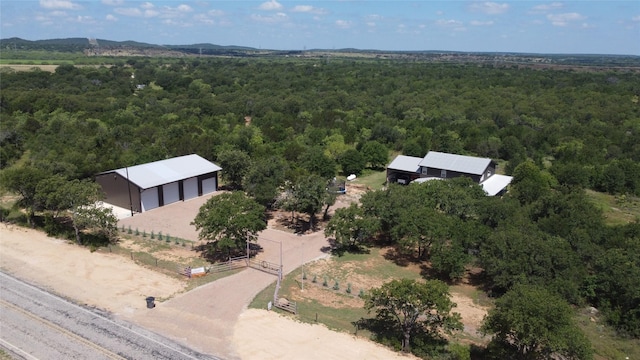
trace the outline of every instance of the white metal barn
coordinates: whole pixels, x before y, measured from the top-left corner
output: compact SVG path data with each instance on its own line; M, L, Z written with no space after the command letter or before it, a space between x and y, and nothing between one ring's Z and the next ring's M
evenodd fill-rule
M96 182L100 184L106 196L105 202L137 212L141 212L179 201L183 201L217 191L219 166L195 154L183 156L114 170L101 173L96 176Z

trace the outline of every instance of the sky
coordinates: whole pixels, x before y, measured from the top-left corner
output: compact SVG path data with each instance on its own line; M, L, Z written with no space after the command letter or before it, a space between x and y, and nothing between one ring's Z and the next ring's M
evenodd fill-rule
M209 0L157 1L101 0L82 1L68 0L0 0L0 38L18 37L29 40L81 37L121 41L129 40L161 45L185 45L201 43L244 46L262 49L289 50L354 48L394 51L398 50L411 51L428 50L445 51L586 54L607 54L640 55L640 0L612 1L607 0L555 1L495 1L456 0L442 1L362 0L358 1L344 0L289 1L283 0L251 1L246 0L224 1Z

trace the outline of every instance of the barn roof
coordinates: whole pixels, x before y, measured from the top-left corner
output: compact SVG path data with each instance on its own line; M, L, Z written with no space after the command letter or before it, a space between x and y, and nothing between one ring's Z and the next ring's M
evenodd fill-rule
M146 189L157 186L189 178L214 172L220 171L221 167L195 154L172 158L110 171L105 173L114 172L125 178L128 178L130 182L142 189Z
M492 161L490 158L483 158L461 155L431 151L420 161L419 166L430 168L441 169L463 173L480 175L483 174Z
M389 169L407 172L412 172L419 173L419 164L422 160L422 158L402 155L398 155L387 167Z

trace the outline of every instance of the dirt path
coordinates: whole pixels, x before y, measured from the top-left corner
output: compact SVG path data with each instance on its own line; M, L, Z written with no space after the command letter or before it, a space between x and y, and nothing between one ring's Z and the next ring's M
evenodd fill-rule
M235 350L233 341L234 329L240 315L257 294L276 280L276 276L253 269L246 269L238 273L203 286L158 305L154 311L137 311L129 316L130 320L177 340L184 340L197 350L230 359L241 358ZM288 272L298 267L303 260L310 261L326 255L323 250L327 245L326 239L320 234L300 236L276 230L268 229L260 234L258 242L265 249L256 259L279 264L280 252L280 244L282 244L283 264L284 271Z

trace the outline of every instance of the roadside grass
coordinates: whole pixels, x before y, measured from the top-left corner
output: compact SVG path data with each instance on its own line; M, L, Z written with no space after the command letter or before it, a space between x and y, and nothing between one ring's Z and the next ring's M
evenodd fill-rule
M591 190L586 190L587 195L603 212L605 218L605 222L609 225L624 225L640 219L640 198L629 195L612 195Z
M12 356L3 349L0 349L0 360L12 360L13 358Z
M596 316L589 315L584 311L577 316L577 323L590 341L594 349L595 354L593 359L600 360L609 359L613 360L640 359L640 339L629 339L623 338L616 334L615 330L605 324Z

